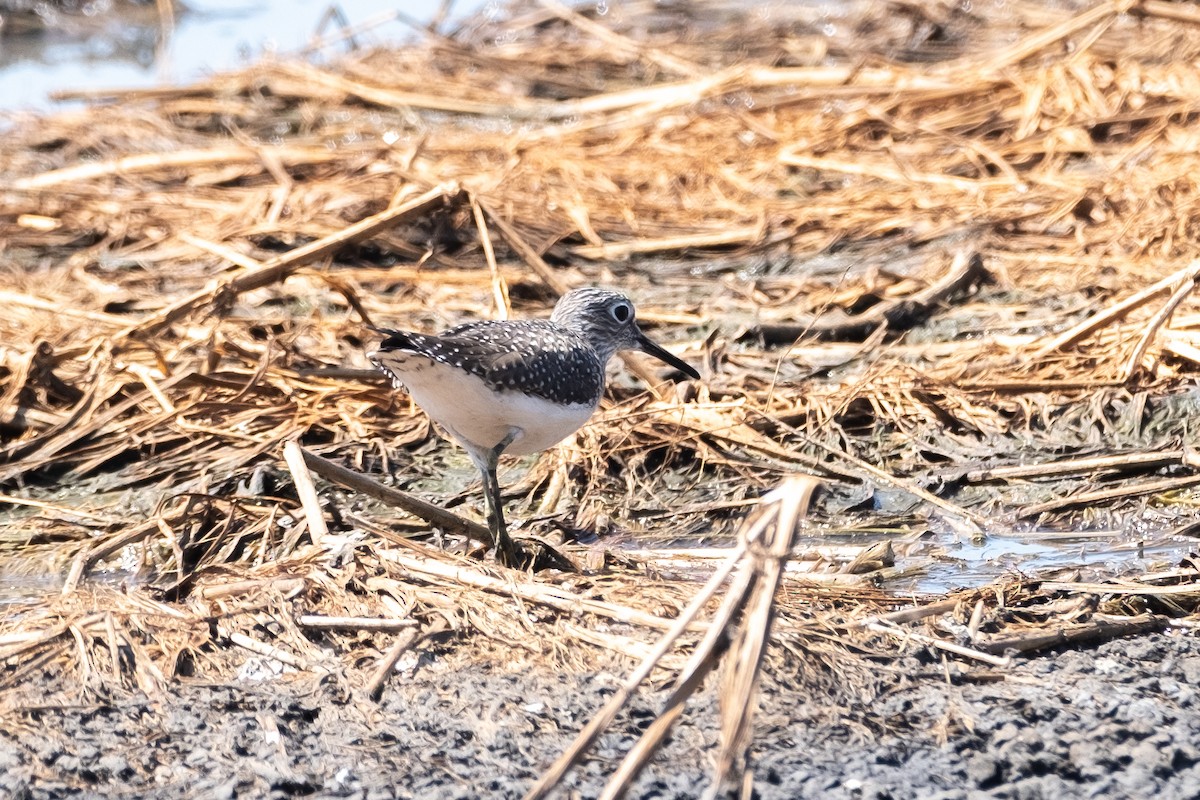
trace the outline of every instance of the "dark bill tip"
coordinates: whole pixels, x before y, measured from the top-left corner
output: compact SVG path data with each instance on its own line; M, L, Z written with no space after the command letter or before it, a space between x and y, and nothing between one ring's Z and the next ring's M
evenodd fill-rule
M639 337L640 350L655 357L671 366L693 379L699 380L701 376L698 371L689 364L672 354L655 343L642 333Z

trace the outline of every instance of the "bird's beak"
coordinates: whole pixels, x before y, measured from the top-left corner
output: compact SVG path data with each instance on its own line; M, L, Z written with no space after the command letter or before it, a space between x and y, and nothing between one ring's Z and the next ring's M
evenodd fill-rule
M638 349L670 365L693 379L700 379L700 373L690 365L653 342L640 331L638 331Z

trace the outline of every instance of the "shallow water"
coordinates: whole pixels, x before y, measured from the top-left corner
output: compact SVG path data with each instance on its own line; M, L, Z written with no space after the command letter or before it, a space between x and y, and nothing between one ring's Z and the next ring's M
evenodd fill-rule
M912 590L924 593L943 593L960 588L974 588L1006 576L1044 576L1055 571L1076 569L1095 575L1105 575L1154 571L1177 562L1186 556L1193 541L1182 539L1161 541L1148 546L1127 542L1121 531L1104 531L1094 535L1082 533L1076 537L1065 539L1050 531L1054 538L1040 540L1027 534L1020 537L993 535L981 543L963 541L946 548L943 554L925 562L923 572L912 584Z

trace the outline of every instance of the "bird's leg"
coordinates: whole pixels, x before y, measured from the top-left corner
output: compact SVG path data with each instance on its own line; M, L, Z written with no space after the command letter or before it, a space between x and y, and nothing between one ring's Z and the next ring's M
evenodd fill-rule
M501 492L497 476L497 470L499 457L515 438L518 432L514 429L499 443L486 453L485 469L481 470L483 474L484 491L489 513L489 527L497 552L498 559L507 566L514 567L519 566L519 554L507 531L504 519Z

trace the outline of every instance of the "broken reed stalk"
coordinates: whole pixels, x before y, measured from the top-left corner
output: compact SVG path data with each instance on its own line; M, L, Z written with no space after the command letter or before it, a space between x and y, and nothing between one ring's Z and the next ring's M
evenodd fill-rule
M316 474L334 483L362 493L419 517L448 532L460 534L488 545L492 544L490 532L485 526L466 519L400 490L389 487L301 448L304 464Z
M871 621L861 625L864 629L888 635L904 641L913 641L966 658L980 661L999 668L1005 668L1011 665L1011 659L1007 657L998 657L988 653L904 628L901 628L895 624L882 621Z
M1165 615L1146 614L1122 619L1096 619L1085 622L1053 627L1050 631L1039 629L1010 636L991 639L984 645L988 651L995 653L1014 653L1023 654L1055 647L1074 646L1086 643L1097 643L1139 634L1162 630L1167 627L1170 621Z
M329 256L345 246L368 239L410 217L419 216L442 203L454 201L461 191L457 183L449 182L437 186L402 204L369 217L327 236L292 250L241 274L226 282L219 282L174 302L147 318L117 333L113 338L118 341L134 336L148 336L181 319L196 308L213 302L219 297L227 299L242 293L279 282L298 269L325 256Z
M448 630L448 626L444 618L437 617L427 627L404 632L398 637L386 654L381 657L366 687L368 697L374 701L378 701L382 695L388 677L394 669L399 659L422 639Z
M884 470L849 453L813 438L777 419L771 419L772 422L782 428L790 430L796 437L850 465L852 470L861 473L863 479L872 482L877 481L906 492L950 514L949 521L962 531L977 539L985 536L983 527L986 521L983 516L945 499L937 496L911 481L892 475Z
M615 800L623 796L662 744L686 702L702 685L705 677L726 657L726 662L757 652L758 634L742 640L751 644L729 655L730 641L745 635L731 627L739 624L744 627L752 623L744 616L744 610L753 598L769 587L765 600L768 613L757 620L758 626L770 626L770 608L774 602L774 591L790 550L796 522L805 512L818 481L808 476L798 475L787 479L776 489L764 496L763 508L759 512L765 523L753 517L744 524L746 551L740 570L705 634L682 671L664 705L664 709L634 745L605 785L600 800ZM742 743L736 736L744 720L724 718L728 708L722 704L723 735L721 760L732 763L745 753L736 751ZM755 655L735 682L751 695L757 682L759 658ZM715 793L729 776L718 767L710 791ZM747 705L733 711L734 715L750 711ZM727 730L732 738L723 737Z
M1041 514L1081 505L1091 505L1115 499L1123 499L1150 494L1159 494L1200 485L1200 474L1124 485L1102 490L1083 492L1053 500L1028 505L1018 508L1016 512L1018 517L1032 517Z
M633 607L594 599L560 586L545 584L530 580L518 580L519 571L500 567L494 567L503 577L485 572L466 563L449 563L447 554L435 552L436 558L420 555L421 548L410 543L411 555L396 550L381 550L378 554L380 558L401 567L412 575L432 582L472 587L505 596L515 597L569 613L584 612L609 618L613 620L660 630L671 630L675 621ZM690 628L702 627L703 623L691 622Z
M681 712L684 702L694 693L725 652L732 629L748 602L753 615L741 621L738 644L728 660L739 700L734 709L721 708L728 737L723 736L722 765L714 779L714 786L724 782L734 764L743 762L763 646L768 639L775 591L789 554L797 521L806 510L818 481L808 476L794 476L761 499L758 510L743 523L733 555L722 563L637 668L558 760L544 773L525 795L525 800L544 798L553 790L627 704L634 691L657 666L735 568L741 568L707 630L679 677L662 710L607 783L601 798L621 798L654 753Z
M288 667L301 671L309 671L320 668L316 665L311 664L302 658L277 646L266 643L238 631L231 631L219 625L217 634L234 644L258 655Z
M746 547L744 542L738 544L726 560L720 564L668 630L658 640L636 669L614 693L599 712L595 714L565 752L539 778L524 796L525 800L537 800L545 797L557 786L573 766L583 758L599 736L606 730L640 685L657 668L659 663L688 629L715 593L740 563Z
M326 524L318 495L310 473L305 463L304 453L298 442L293 439L284 443L283 453L286 464L293 477L293 481L301 502L301 506L308 524L309 535L313 545L319 548L322 547L324 537L328 536L328 528Z
M1074 344L1108 324L1123 318L1131 311L1143 305L1154 297L1186 283L1195 281L1200 273L1200 261L1193 261L1187 266L1122 300L1111 305L1103 311L1089 317L1045 343L1028 356L1031 360L1040 361L1051 353Z
M476 198L477 204L511 249L515 251L534 271L543 283L559 296L568 292L571 287L525 240L504 217L492 211L484 199Z
M1195 290L1197 280L1200 276L1200 259L1193 262L1182 276L1167 300L1146 325L1121 372L1122 381L1129 381L1141 366L1143 357L1160 330L1170 319L1182 301Z
M302 627L323 630L374 631L395 633L418 625L418 621L407 618L349 617L338 617L309 614L298 616L295 621Z
M776 522L767 528L761 540L749 548L753 557L755 576L744 618L725 661L726 667L720 694L721 739L713 779L704 797L713 800L724 790L737 786L749 798L753 772L749 768L753 718L757 708L760 673L770 638L775 612L776 595L790 554L800 518L806 514L818 484L814 478L804 476L791 479L777 490L775 500L779 505Z
M1040 464L1024 464L994 467L969 471L965 477L967 481L975 482L1056 477L1073 474L1084 474L1108 471L1125 471L1157 469L1166 466L1183 464L1185 455L1183 449L1164 452L1126 453L1118 455L1062 459Z

